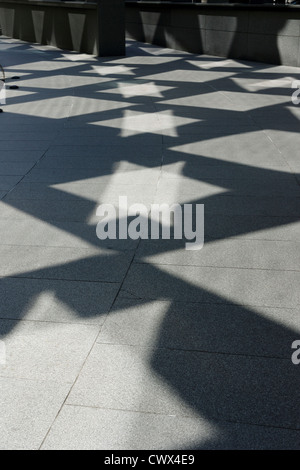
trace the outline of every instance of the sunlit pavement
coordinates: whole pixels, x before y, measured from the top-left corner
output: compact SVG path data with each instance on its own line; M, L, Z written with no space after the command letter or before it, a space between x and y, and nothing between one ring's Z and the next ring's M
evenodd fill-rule
M101 59L1 37L0 42L0 61L6 72L7 102L0 117L0 277L0 384L0 449L300 449L300 364L292 362L292 342L300 340L299 301L300 265L299 106L292 104L293 82L300 79L300 69L193 55L128 41L126 58ZM99 240L96 235L97 207L102 203L118 204L119 195L128 196L128 204L176 203L205 204L205 242L202 250L186 251L184 240Z

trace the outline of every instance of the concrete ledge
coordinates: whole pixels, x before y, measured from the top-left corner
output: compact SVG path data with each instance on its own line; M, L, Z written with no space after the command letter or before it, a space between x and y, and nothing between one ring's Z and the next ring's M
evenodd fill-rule
M294 6L277 5L221 4L195 3L191 4L180 2L156 2L126 1L126 27L128 37L141 41L194 53L217 55L230 58L257 61L276 64L300 66L300 6Z

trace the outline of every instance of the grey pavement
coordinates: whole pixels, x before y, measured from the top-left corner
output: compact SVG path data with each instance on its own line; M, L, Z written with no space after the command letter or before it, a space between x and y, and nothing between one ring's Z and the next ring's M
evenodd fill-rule
M300 338L300 176L300 106L292 104L292 81L300 79L300 69L196 55L128 41L126 57L103 59L0 37L0 61L7 74L7 101L0 119L0 450L77 449L98 450L300 449L300 365L292 362L292 343ZM172 228L169 239L99 239L96 234L99 204L112 204L118 209L119 196L127 196L129 205L139 203L150 209L151 204L204 204L205 240L202 250L185 250L186 240L177 240ZM10 84L18 84L19 90L8 89Z

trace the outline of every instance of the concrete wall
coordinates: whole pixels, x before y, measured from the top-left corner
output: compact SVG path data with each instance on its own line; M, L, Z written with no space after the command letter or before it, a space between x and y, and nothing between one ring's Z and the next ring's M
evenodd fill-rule
M85 3L56 2L13 0L0 0L0 26L4 35L26 41L52 45L63 49L74 50L94 54L98 54L97 35L97 17L95 4Z
M190 52L199 53L278 64L300 66L300 6L247 5L227 4L191 4L179 2L126 1L126 30L127 36L141 41ZM123 32L121 23L117 21L115 12L119 10L120 0L101 0L103 7L112 9L108 16L112 20L106 23L99 20L97 13L97 4L90 2L15 0L0 0L0 26L4 35L27 41L53 45L60 48L99 55L122 55L124 50L122 43ZM103 50L99 46L99 37L102 42ZM97 31L100 24L102 34Z
M300 66L300 6L284 6L262 5L198 4L143 2L138 2L131 1L126 3L126 28L128 37L141 41L195 53L215 55L232 58L266 62L267 63Z

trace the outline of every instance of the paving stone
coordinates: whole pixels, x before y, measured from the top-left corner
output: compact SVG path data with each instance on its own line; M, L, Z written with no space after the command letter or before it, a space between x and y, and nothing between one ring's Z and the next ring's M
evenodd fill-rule
M269 195L265 197L248 197L243 195L236 197L238 196L233 193L227 195L219 194L202 198L198 194L198 198L190 200L185 199L184 203L188 203L193 204L193 212L196 208L196 204L204 204L205 216L215 216L215 218L227 216L228 217L238 216L249 217L259 216L278 217L293 217L296 219L300 213L300 198L287 196L283 197ZM178 202L173 195L168 199L159 198L161 199L154 202L161 204L162 202L170 205Z
M204 304L185 302L137 300L121 297L117 299L100 332L97 342L102 343L134 345L155 348L163 348L250 355L291 358L291 346L295 337L299 337L299 314L297 309L286 309L232 305Z
M67 395L71 384L66 384L48 381L37 381L4 377L0 377L1 389L1 394L0 399L2 414L2 422L0 430L1 436L1 450L38 450L41 445L46 434L51 426Z
M22 181L6 196L6 202L16 200L32 199L43 200L48 200L74 201L76 197L83 200L87 200L104 203L119 204L119 196L126 196L128 199L128 206L137 202L147 204L155 199L156 185L144 185L140 184L132 185L127 185L119 183L109 186L104 183L73 182L54 185L50 185L46 183L26 183ZM17 203L10 202L12 205Z
M71 450L75 449L90 450L167 450L172 450L231 449L249 450L256 449L266 450L291 449L298 449L299 437L299 431L295 431L281 428L263 427L243 424L220 422L209 423L205 419L140 413L116 410L107 410L96 408L81 407L68 405L64 407L42 446L42 450Z
M299 296L297 286L300 279L300 273L296 271L284 271L252 269L238 269L209 267L156 265L152 264L133 264L130 269L122 287L123 291L132 295L135 299L187 301L203 303L218 303L287 308L298 308Z
M0 171L1 175L22 175L22 176L28 172L33 167L34 163L28 162L0 162Z
M22 178L22 176L20 175L0 175L0 190L3 191L9 190L13 188Z
M297 370L290 360L269 358L261 358L222 354L218 355L200 352L142 348L126 345L96 344L83 368L81 373L67 400L67 404L142 412L159 413L180 416L190 416L195 418L200 415L212 421L225 420L233 422L300 429L300 417L296 410L299 398L299 376Z
M107 283L71 281L32 278L4 278L0 279L1 308L0 313L0 318L4 320L20 320L24 319L32 321L64 323L81 323L102 325L107 314L117 294L120 287L120 283Z
M5 335L4 343L6 350L6 365L0 365L0 377L27 379L39 381L47 380L61 382L73 383L75 380L96 338L100 326L53 323L49 322L0 320L0 336Z
M231 165L227 164L213 165L210 164L204 165L200 163L188 161L187 162L178 160L175 164L167 164L163 166L162 173L164 178L173 178L185 176L190 177L193 175L193 179L200 180L202 179L207 180L217 179L224 180L236 179L247 180L255 180L261 182L265 179L269 183L272 181L275 185L277 180L290 180L293 185L295 182L295 176L291 173L291 169L287 166L282 165L278 166L272 165L272 167L267 168L263 170L254 166L244 165Z
M42 156L43 152L39 151L26 151L22 150L18 151L5 151L1 149L0 150L0 168L3 161L4 163L13 162L19 162L23 163L24 162L33 164Z
M70 221L75 222L88 223L90 218L93 217L96 221L96 212L98 205L95 201L85 200L75 196L70 201L70 197L62 201L58 199L53 200L31 199L6 200L2 201L0 207L1 218L6 219L26 219L30 216L46 221Z
M259 167L266 163L281 165L287 164L275 145L262 131L243 133L237 131L229 135L221 136L217 139L209 138L199 138L191 136L184 137L180 136L174 140L174 144L170 149L167 144L164 150L164 155L166 162L171 162L176 159L186 158L195 162L199 160L207 164L215 165L227 162L233 162L239 165L244 164ZM222 118L218 117L217 120L212 115L212 126L222 122ZM237 124L233 120L232 127ZM218 130L218 125L215 129ZM231 119L229 116L229 123Z
M111 156L108 160L107 155L104 159L102 156L96 157L89 157L85 155L83 150L83 155L80 157L47 157L42 159L37 165L37 169L54 169L58 168L64 170L69 168L85 170L86 169L94 169L97 174L97 170L105 170L117 172L133 171L142 165L151 167L160 166L161 164L161 158L160 154L155 158L144 158L140 157L137 162L132 162L120 161L120 155L114 160Z
M12 220L10 219L0 219L0 224L1 240L3 245L9 245L51 247L72 247L86 250L86 254L90 253L94 253L95 248L103 248L126 251L135 249L139 241L128 239L110 239L100 240L97 236L96 231L97 225L87 225L87 223L59 221L45 222L27 217L29 218Z
M293 217L280 217L276 216L272 217L268 216L252 216L248 215L244 216L230 216L218 215L217 217L212 215L205 215L205 233L208 237L217 238L240 237L247 239L281 240L291 240L295 241L299 240L300 230L300 226L297 216Z
M119 450L178 449L183 448L187 444L192 445L202 441L206 442L218 435L213 426L203 420L183 417L152 414L147 414L125 411L73 406L67 405L63 409L42 446L42 450L58 449L113 450Z
M24 182L45 182L55 184L74 181L78 181L82 182L87 179L91 183L98 183L103 184L110 181L113 176L113 178L115 183L127 185L133 184L133 182L139 179L139 184L156 184L160 176L160 168L148 169L136 169L122 173L122 172L114 174L113 166L108 170L101 170L96 171L93 169L66 169L62 171L58 169L39 169L36 167L24 178Z
M18 246L11 246L3 245L0 249L0 255L2 262L0 269L0 276L14 276L30 278L47 279L52 279L105 282L120 282L123 278L131 262L133 255L130 251L121 253L111 250L103 248L94 248L94 253L90 250L85 249L61 247Z
M120 129L113 130L109 130L105 129L104 135L97 137L64 137L66 138L60 137L59 144L63 146L65 145L68 146L72 145L81 146L99 146L104 143L112 145L134 145L138 144L151 145L158 145L162 143L162 137L157 134L151 134L150 132L145 134L141 133L140 135L132 135L127 138L125 137L120 137Z
M17 140L14 140L10 141L3 141L1 142L1 146L2 150L7 151L18 151L23 150L23 149L28 151L31 150L40 150L45 151L48 147L51 141L48 140L44 141L34 140L36 141Z
M0 364L2 422L0 440L3 449L186 449L299 449L299 371L291 359L293 342L299 337L299 161L299 108L291 104L291 80L299 76L298 69L187 53L129 41L126 57L110 59L73 53L8 38L0 38L1 59L9 77L18 73L21 86L19 92L8 91L8 100L1 118L0 181L0 339L6 347L6 364ZM205 243L202 251L185 251L184 240L175 240L172 227L169 240L99 240L96 235L97 207L102 203L118 204L120 194L128 196L128 204L143 203L149 211L151 202L188 204L205 206Z
M252 180L231 178L223 179L215 177L211 178L205 178L205 182L200 179L191 180L188 176L183 175L190 173L191 167L185 163L181 164L183 176L179 179L164 176L160 181L156 195L156 202L167 203L187 203L191 201L196 201L201 197L210 197L216 195L241 197L242 196L248 196L265 198L271 195L284 198L288 196L295 197L299 197L300 193L300 188L295 177L287 178L283 174L283 178L267 178L260 177ZM204 172L207 169L203 168Z
M1 141L31 141L29 142L38 141L49 141L49 132L23 132L19 132L16 130L13 132L3 132L3 129L1 125L0 137ZM53 138L58 131L58 130L55 132L53 132Z
M135 262L148 263L153 263L157 265L172 265L226 267L243 268L247 269L288 270L292 270L299 271L300 261L299 244L295 242L283 241L231 239L232 240L214 240L208 239L204 240L204 247L200 250L187 250L186 247L188 243L196 243L196 238L190 241L186 239L180 240L142 240L137 251L135 258ZM201 221L198 221L199 231Z
M152 162L157 156L162 154L162 149L161 145L154 145L132 144L128 146L124 141L122 145L102 144L101 147L97 146L85 146L84 149L80 146L70 145L67 146L53 145L47 151L45 155L48 157L79 157L83 158L88 157L95 157L119 162L121 160L129 161L133 163L139 164L140 160Z

